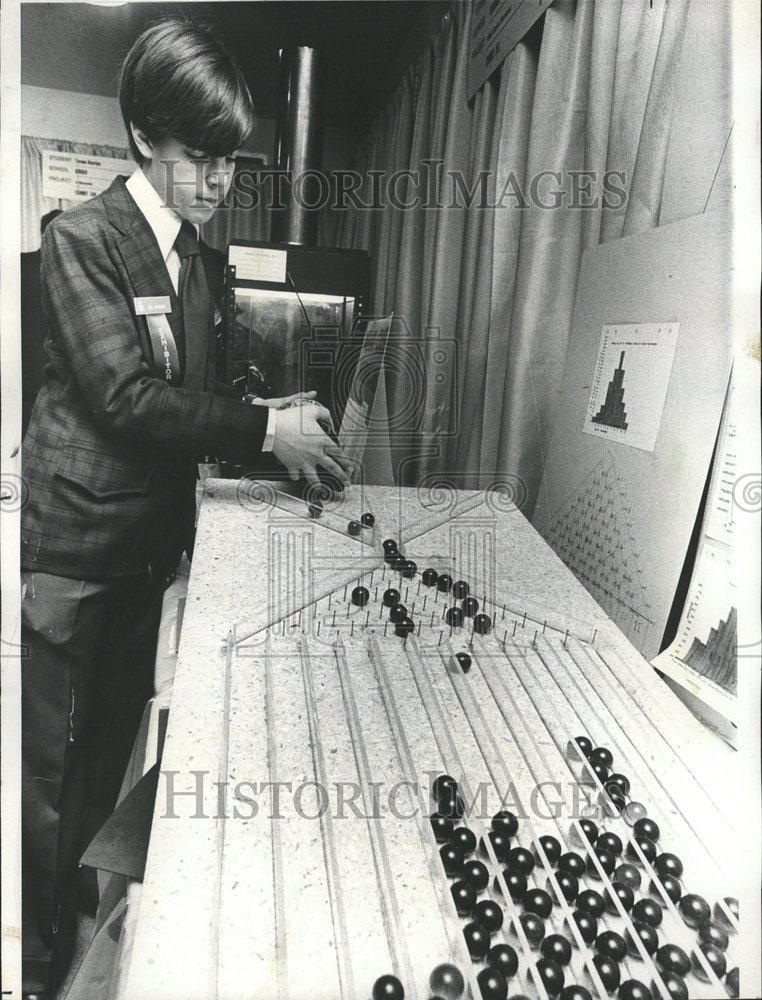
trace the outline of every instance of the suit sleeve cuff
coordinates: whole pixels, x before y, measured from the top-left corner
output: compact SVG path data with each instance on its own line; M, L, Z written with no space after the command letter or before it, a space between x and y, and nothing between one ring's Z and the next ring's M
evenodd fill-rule
M221 411L220 415L225 427L224 445L208 450L225 458L244 463L255 462L261 455L268 422L268 408L261 405L250 405L237 400L231 400L218 396L212 396L216 407Z
M267 426L264 441L262 447L262 452L267 453L272 451L275 436L277 416L277 410L273 408L268 408L268 415Z

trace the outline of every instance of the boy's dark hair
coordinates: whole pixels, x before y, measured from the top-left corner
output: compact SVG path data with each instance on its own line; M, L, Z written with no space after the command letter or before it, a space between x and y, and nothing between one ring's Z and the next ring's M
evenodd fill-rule
M214 156L224 156L238 148L250 134L254 125L254 107L246 81L231 54L211 30L188 20L174 17L160 22L146 29L134 43L123 62L119 90L119 100L132 154L139 164L144 160L135 144L130 127L131 122L155 142L169 136Z

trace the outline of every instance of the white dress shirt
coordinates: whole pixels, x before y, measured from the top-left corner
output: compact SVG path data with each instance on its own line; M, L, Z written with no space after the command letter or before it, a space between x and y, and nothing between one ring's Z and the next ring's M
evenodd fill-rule
M139 166L128 179L125 186L148 223L155 236L176 294L179 292L180 258L174 245L181 226L181 218L173 209L167 206ZM275 434L276 418L277 410L269 408L265 439L262 448L263 452L271 452ZM199 227L193 224L198 236Z
M178 294L179 286L180 258L174 246L182 221L178 214L166 204L141 169L137 168L126 182L126 187L154 233L175 291ZM198 225L194 227L198 236Z

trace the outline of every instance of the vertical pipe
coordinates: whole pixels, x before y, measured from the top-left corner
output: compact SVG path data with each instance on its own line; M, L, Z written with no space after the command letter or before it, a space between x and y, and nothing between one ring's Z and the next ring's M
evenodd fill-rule
M281 49L278 110L276 128L275 162L279 170L288 172L289 178L282 186L284 208L273 209L271 227L271 241L313 246L317 243L318 213L307 206L316 204L320 199L321 185L315 175L308 172L318 170L320 163L320 131L317 107L318 60L315 49L303 46L294 46Z

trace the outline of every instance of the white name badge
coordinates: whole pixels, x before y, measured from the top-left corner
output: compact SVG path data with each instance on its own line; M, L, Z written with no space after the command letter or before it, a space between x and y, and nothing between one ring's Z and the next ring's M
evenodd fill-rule
M133 302L136 315L151 315L172 313L169 296L150 296L148 297L134 297Z

